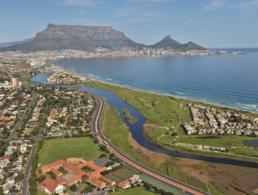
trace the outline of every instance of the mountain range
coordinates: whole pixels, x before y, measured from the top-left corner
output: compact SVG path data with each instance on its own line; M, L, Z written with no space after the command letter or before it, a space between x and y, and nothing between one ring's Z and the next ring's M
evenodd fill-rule
M143 44L137 43L133 41L129 38L124 35L124 33L113 29L113 27L103 26L85 26L65 25L61 25L49 24L47 28L43 31L36 34L35 38L25 41L11 45L6 44L7 47L0 49L0 51L27 51L50 50L74 49L78 50L93 51L98 47L109 48L115 49L125 47L130 47L139 49L144 47L151 48L169 48L179 50L205 50L207 49L194 43L190 42L186 44L182 44L172 39L171 36L167 36L161 41L153 45L148 46Z
M10 47L13 46L25 43L30 41L34 38L30 38L28 39L24 39L21 41L16 41L10 42L0 43L0 48Z

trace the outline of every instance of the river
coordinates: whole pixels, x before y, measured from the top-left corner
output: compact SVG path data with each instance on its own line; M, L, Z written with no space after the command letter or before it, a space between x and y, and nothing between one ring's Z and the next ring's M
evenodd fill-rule
M141 115L139 111L135 108L129 105L124 102L116 95L112 93L102 90L101 90L86 86L81 86L81 88L75 88L78 90L85 90L100 96L106 99L108 103L108 104L116 106L123 122L124 123L128 126L132 134L132 136L142 147L146 148L151 151L165 154L174 157L178 157L190 159L206 161L206 162L219 163L231 165L235 165L240 166L252 168L258 168L258 163L234 160L221 158L217 158L201 156L182 153L177 153L157 146L149 142L145 137L143 133L143 124L145 123L145 119L143 115ZM126 121L124 115L122 111L122 107L130 111L130 114L138 118L138 121L132 124ZM42 74L35 76L30 80L36 82L41 83L47 83L46 79L53 73L43 73Z

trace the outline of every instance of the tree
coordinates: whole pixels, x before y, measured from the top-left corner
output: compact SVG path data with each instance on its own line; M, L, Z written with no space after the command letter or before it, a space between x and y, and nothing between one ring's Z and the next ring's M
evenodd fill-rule
M41 175L38 179L39 183L41 183L47 178L43 175Z
M89 179L89 176L87 175L82 175L82 181L85 182Z
M85 193L92 192L93 191L93 187L90 185L89 185L84 189Z
M176 132L174 132L170 135L174 136L178 136L178 133Z
M98 157L101 158L107 157L107 155L106 154L102 154Z
M74 192L77 191L77 187L75 183L74 185L70 186L70 190Z

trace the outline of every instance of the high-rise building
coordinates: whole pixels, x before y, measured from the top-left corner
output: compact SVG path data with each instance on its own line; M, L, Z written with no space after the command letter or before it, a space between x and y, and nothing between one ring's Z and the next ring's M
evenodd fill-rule
M17 78L11 78L11 85L15 87L19 87L19 82Z

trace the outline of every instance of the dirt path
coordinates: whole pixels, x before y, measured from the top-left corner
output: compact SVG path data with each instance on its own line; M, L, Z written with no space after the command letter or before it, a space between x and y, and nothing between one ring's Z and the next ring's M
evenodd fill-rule
M178 128L182 121L180 115L177 115L179 119L179 122L177 126L174 131L175 132L176 132Z
M193 172L192 170L192 175L200 181L205 184L210 194L211 192L213 195L214 192L211 187L206 181L199 177L199 175L193 173Z

